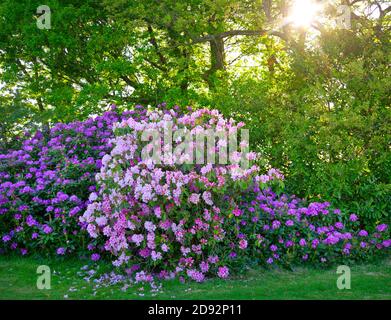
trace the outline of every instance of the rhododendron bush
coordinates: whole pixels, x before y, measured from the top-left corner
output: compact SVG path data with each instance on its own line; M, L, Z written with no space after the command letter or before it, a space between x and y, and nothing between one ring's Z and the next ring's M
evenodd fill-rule
M137 281L149 281L156 275L162 278L184 276L200 282L208 276L228 277L230 273L235 272L252 263L271 264L275 262L288 265L302 261L308 261L325 264L349 258L360 258L390 246L387 224L378 226L376 232L370 235L366 230L359 230L360 225L355 215L351 215L348 220L337 210L332 210L327 203L312 203L307 206L303 201L280 193L284 176L277 170L271 169L266 175L256 166L242 168L238 161L224 164L216 163L192 164L193 157L186 153L177 153L168 148L164 140L156 140L163 151L159 160L141 157L146 144L142 137L147 130L163 131L170 125L174 133L178 131L194 134L217 131L237 132L242 125L222 118L217 112L204 109L179 117L172 113L150 112L144 121L125 120L115 126L116 137L112 142L113 148L110 154L103 157L101 171L96 177L100 192L91 192L88 208L80 220L96 243L104 242L104 249L114 256L113 265L126 267L129 273L134 273ZM232 158L254 160L254 154L235 151ZM227 141L222 140L215 149L216 154ZM190 151L196 145L190 142Z
M276 171L272 171L270 176L257 176L258 167L254 166L244 170L238 163L222 165L192 165L183 161L185 153L165 152L159 164L150 158L141 159L142 143L139 134L149 129L164 128L173 121L173 131L186 129L194 134L213 129L217 131L224 129L232 133L237 131L240 126L231 121L224 120L217 112L204 109L178 118L173 115L150 112L148 120L138 122L131 119L116 125L117 137L113 142L114 146L110 154L103 157L101 172L97 176L97 181L101 187L99 196L92 192L89 200L97 200L90 204L81 219L92 238L106 238L105 248L117 257L113 265L133 264L146 270L159 270L164 277L183 272L197 281L203 280L205 272L214 273L221 277L227 277L229 272L224 263L231 247L241 247L243 252L247 247L245 240L238 237L240 222L237 196L244 192L254 180L271 180L280 174ZM253 154L243 155L236 151L235 156L239 159L245 156L252 158Z
M88 237L81 227L79 216L85 211L88 201L88 195L95 190L95 174L99 171L102 157L112 149L110 139L114 137L112 129L113 124L123 119L133 118L139 120L144 119L147 109L141 106L137 106L132 110L120 114L114 108L100 116L68 124L60 123L54 125L48 133L44 134L39 131L31 136L28 132L19 150L10 150L0 156L0 250L17 252L23 254L31 252L48 253L62 255L73 252L80 253L85 249L88 243ZM93 246L89 245L88 250L94 250Z

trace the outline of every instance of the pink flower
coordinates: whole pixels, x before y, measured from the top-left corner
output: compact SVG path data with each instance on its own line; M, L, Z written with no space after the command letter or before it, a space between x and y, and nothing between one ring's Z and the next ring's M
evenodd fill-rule
M228 277L229 275L229 271L228 267L224 266L223 267L219 267L218 270L217 274L218 276L219 277L224 279Z
M189 277L197 282L202 282L206 279L205 278L204 274L196 270L192 269L191 270L187 270L187 274Z
M200 195L195 193L192 193L189 198L189 202L190 202L194 204L198 204L198 203L200 199Z
M209 271L209 264L207 262L203 261L200 263L200 268L203 273L205 273Z
M140 246L141 242L144 240L144 236L141 234L133 234L131 238L131 240L137 245L135 246Z
M387 224L380 224L382 225L378 225L376 228L376 230L380 232L385 232L383 231L387 230L388 226Z
M107 218L105 217L97 217L95 220L98 226L105 226L107 223Z
M357 221L358 219L357 215L353 214L351 214L349 218L350 221L353 222Z
M95 193L91 193L89 197L89 200L93 202L94 201L98 198L97 194Z
M237 207L235 208L234 208L232 212L234 216L238 217L242 215L242 211Z
M239 248L243 250L246 249L248 244L246 240L245 239L241 239L239 242Z
M154 212L154 213L157 218L161 218L161 209L158 205L158 207L155 207Z
M208 191L204 191L202 195L202 197L206 204L211 205L209 206L213 206L212 196L210 192Z
M155 261L162 259L162 254L160 252L152 251L151 256L152 260Z
M146 221L144 224L144 226L147 231L152 233L153 232L156 230L156 226L150 221Z

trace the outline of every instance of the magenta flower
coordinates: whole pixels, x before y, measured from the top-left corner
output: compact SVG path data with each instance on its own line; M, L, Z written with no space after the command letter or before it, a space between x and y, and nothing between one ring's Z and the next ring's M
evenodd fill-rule
M234 216L238 217L242 215L242 211L238 208L236 208L238 207L234 208L232 212Z
M50 234L53 230L51 227L45 224L42 229L45 234Z
M239 248L243 250L247 248L248 243L245 239L241 239L239 242Z
M338 229L343 229L344 227L343 223L339 222L337 222L336 224L335 222L335 227Z
M218 268L218 272L217 273L218 277L225 279L226 278L229 276L229 271L228 267L224 266Z
M377 226L376 229L376 230L380 232L385 232L383 231L387 230L388 226L387 224L381 224Z
M360 230L358 234L360 237L364 237L368 236L368 232L365 230Z
M350 221L353 222L358 221L358 219L357 215L353 214L351 214L349 218Z
M290 220L287 220L285 224L287 225L285 226L289 226L289 227L294 225L294 221Z
M281 224L280 221L276 220L274 220L272 224L272 229L278 229L279 228Z

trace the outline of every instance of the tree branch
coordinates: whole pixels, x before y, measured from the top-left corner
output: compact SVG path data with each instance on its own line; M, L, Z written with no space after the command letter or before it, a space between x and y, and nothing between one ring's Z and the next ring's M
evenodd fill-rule
M228 31L213 35L208 35L192 39L193 44L194 43L201 43L210 41L214 41L214 39L222 39L227 37L238 36L242 35L245 36L256 36L273 35L281 38L285 40L286 40L286 37L284 33L276 31L260 30L231 30L229 31Z

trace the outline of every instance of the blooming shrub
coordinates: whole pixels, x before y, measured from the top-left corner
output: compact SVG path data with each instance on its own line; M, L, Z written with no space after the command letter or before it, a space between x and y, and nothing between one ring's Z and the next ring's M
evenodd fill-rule
M248 237L254 252L254 256L261 264L277 264L288 267L300 263L310 263L316 265L328 265L339 262L368 259L390 246L391 242L388 225L380 224L371 231L363 230L356 214L342 214L339 209L332 209L328 202L314 202L307 204L301 199L284 194L278 195L270 189L263 190L256 185L245 193L241 203L242 217L240 233Z
M161 163L141 157L142 142L140 138L142 131L166 128L168 123L174 122L173 129L197 133L210 129L236 131L242 126L223 119L216 111L200 110L191 114L176 118L169 114L163 115L156 112L149 113L146 121L136 122L131 119L121 122L115 129L117 135L112 152L103 158L101 172L97 175L100 191L89 196L92 202L81 219L93 239L105 241L104 248L115 257L113 265L127 267L127 272L134 273L136 281L152 281L154 274L163 279L176 276L185 277L201 282L209 275L225 278L252 262L268 264L279 263L286 265L300 261L326 263L353 256L358 258L390 245L385 224L379 232L361 238L357 218L353 214L348 222L343 217L337 209L332 214L328 203L313 203L306 206L302 200L284 195L279 196L271 191L270 186L281 188L283 177L278 170L272 169L265 175L259 175L259 167L253 166L246 170L240 171L237 164L217 165L196 165L186 164L175 165L177 159L186 158L166 150Z
M110 141L113 136L112 125L122 119L134 118L141 121L145 116L146 109L140 106L136 106L135 110L127 111L122 114L117 113L114 108L100 116L81 122L75 122L67 124L59 123L53 126L46 136L40 131L31 136L27 135L20 150L10 150L6 153L0 155L0 249L17 251L22 254L26 254L30 251L40 252L62 255L73 252L81 253L86 248L88 239L82 229L78 218L85 210L88 203L88 195L95 190L95 176L101 165L101 158L112 149ZM99 257L95 254L91 257L95 260ZM89 245L88 250L94 250L93 246Z
M242 239L237 237L239 228L238 224L236 199L255 179L272 180L280 173L273 171L270 176L255 177L259 169L255 166L241 170L238 163L223 165L193 165L184 163L177 165L177 161L186 158L182 154L166 151L159 165L154 160L141 158L142 144L140 134L150 129L163 129L173 122L173 131L186 130L194 134L199 134L211 129L218 131L236 132L242 126L222 118L217 112L205 109L177 118L172 114L150 113L147 120L139 122L129 119L116 126L117 137L110 155L103 156L101 172L97 176L97 180L101 187L99 195L92 193L90 197L91 202L81 220L86 226L91 237L96 239L105 238L105 250L111 252L116 258L114 265L119 266L132 264L135 269L141 268L137 276L151 278L150 271L158 271L161 277L170 277L177 274L183 274L197 281L202 281L208 272L224 278L230 274L226 264L230 247L241 247L244 252L248 244ZM241 152L237 152L237 157L242 158Z

